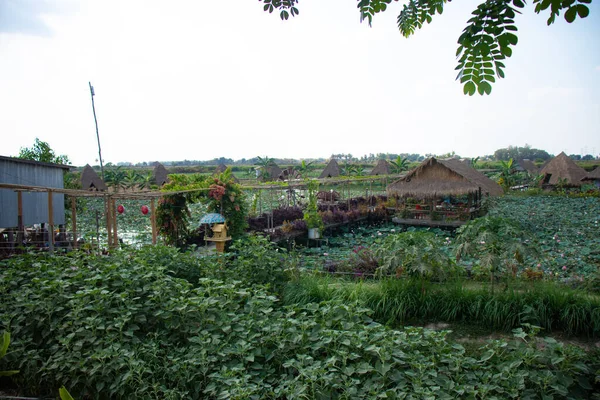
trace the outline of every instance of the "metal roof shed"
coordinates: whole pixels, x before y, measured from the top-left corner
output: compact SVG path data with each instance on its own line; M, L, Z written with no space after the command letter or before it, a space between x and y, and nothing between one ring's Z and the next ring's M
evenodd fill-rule
M64 188L63 172L69 170L71 166L41 162L10 157L0 156L0 183L55 188ZM22 192L22 205L23 225L27 226L39 223L48 223L49 218L48 207L48 193ZM7 189L0 189L0 228L13 228L18 226L18 195L15 190ZM54 225L65 224L64 199L64 194L53 193L52 204Z

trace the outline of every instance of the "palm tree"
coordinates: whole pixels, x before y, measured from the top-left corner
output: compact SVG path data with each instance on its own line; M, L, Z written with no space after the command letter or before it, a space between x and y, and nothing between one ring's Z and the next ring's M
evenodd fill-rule
M513 160L512 158L507 161L500 161L500 168L501 166L500 177L498 183L503 187L506 192L514 185L515 181L513 164Z
M138 175L138 188L141 190L147 189L151 189L152 186L154 182L153 181L153 177L151 172L149 172L144 175Z
M125 188L132 190L132 191L139 186L139 183L141 179L141 177L136 171L132 170L127 170L124 177L124 184Z
M268 170L268 166L269 167L276 164L273 158L269 158L268 156L262 157L258 156L255 165L259 166L260 172L260 176L257 176L258 179L259 177L264 180L270 178Z
M300 166L296 168L299 173L304 177L306 177L310 171L314 169L313 165L314 161L307 162L304 160L302 160Z
M118 193L119 189L124 189L126 185L125 184L125 179L126 175L121 166L105 170L105 183L116 191L117 191Z
M403 171L408 169L408 159L397 156L396 161L392 160L390 161L392 173L396 174L400 174Z

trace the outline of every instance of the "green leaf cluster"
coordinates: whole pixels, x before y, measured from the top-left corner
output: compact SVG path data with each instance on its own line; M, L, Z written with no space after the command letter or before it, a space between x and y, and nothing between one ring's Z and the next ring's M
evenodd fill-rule
M411 232L405 232L394 235L389 235L376 247L375 254L381 261L381 266L377 272L382 275L401 275L405 273L411 276L415 276L428 279L434 278L442 278L445 276L453 274L455 266L449 256L444 250L443 242L434 232L420 231L415 231Z
M47 142L42 141L36 137L34 145L30 148L25 147L20 149L19 153L18 158L31 160L36 161L49 163L64 164L69 164L70 162L68 156L64 155L56 155L54 151Z
M12 331L15 339L5 361L20 366L19 385L30 393L52 393L64 384L78 398L204 399L231 398L343 398L370 399L384 396L392 398L489 398L496 397L533 398L550 395L586 399L594 390L594 362L582 351L547 340L541 348L524 331L516 331L516 341L492 341L472 353L446 339L446 333L420 328L393 330L373 321L370 311L355 302L338 300L285 306L262 285L215 279L216 274L231 267L251 269L267 258L276 263L278 251L254 249L250 255L240 246L237 257L214 259L214 263L193 264L195 257L160 247L118 253L105 257L93 257L81 254L58 256L28 254L2 261L0 265L0 322ZM202 276L193 284L174 275L171 270L179 264L200 268Z
M463 85L464 93L471 96L477 92L481 95L490 94L496 78L504 78L504 60L512 55L513 48L519 40L515 33L517 29L514 18L525 5L525 0L486 0L473 11L472 16L458 41L457 56L459 60L456 68L459 72L457 78ZM402 9L397 19L397 25L403 36L408 37L412 35L426 23L430 23L436 14L442 14L446 0L410 0ZM572 23L577 17L585 18L590 14L588 5L593 0L534 0L536 14L550 8L550 15L547 22L550 26L563 10L566 22ZM358 0L361 22L366 20L370 27L375 14L386 11L393 0ZM265 0L264 10L271 12L276 8L282 9L281 19L287 19L288 15L285 9L290 7L297 13L297 9L293 6L298 0L284 1Z

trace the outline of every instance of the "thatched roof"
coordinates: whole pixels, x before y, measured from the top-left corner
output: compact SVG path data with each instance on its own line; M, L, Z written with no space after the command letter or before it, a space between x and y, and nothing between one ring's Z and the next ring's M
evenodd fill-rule
M83 190L89 190L106 191L107 187L106 185L90 165L87 163L82 172L81 177L81 186Z
M266 172L261 174L261 177L263 180L274 181L278 180L282 172L282 170L277 164L273 163L269 165L270 166L257 168L257 170L261 170L260 171L264 170Z
M332 158L327 165L319 177L319 179L326 178L336 177L341 175L340 169L338 164L336 160Z
M539 169L531 160L527 159L523 159L516 162L516 164L521 167L521 169L531 175L536 175L539 173Z
M386 175L390 174L390 168L389 164L386 160L382 159L380 159L377 163L376 165L371 172L370 175Z
M154 167L152 177L153 182L160 187L164 185L164 184L168 182L168 173L165 167L161 163L157 162L154 165Z
M496 196L503 194L503 190L498 184L467 164L455 159L441 160L432 157L423 161L418 167L408 172L406 176L388 186L388 191L404 197L427 198L435 198L453 195L461 195L478 192L481 188L481 193Z
M291 166L283 170L282 170L282 171L278 178L278 179L282 181L286 181L292 179L300 179L302 174L298 171L292 166Z
M595 168L595 169L588 173L586 177L582 178L582 180L600 180L600 166L599 166Z
M227 167L224 163L220 163L215 169L214 173L221 173L226 171Z
M566 185L573 186L580 186L583 178L587 177L587 172L579 166L563 152L562 152L545 165L540 172L544 177L543 184L558 185L560 180L564 180Z

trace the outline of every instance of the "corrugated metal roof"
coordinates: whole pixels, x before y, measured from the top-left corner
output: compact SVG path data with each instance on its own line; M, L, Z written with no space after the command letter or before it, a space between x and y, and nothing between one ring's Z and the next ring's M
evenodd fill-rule
M59 168L69 170L73 168L73 166L66 165L62 164L49 163L36 161L32 160L4 156L0 156L0 161L7 161L12 162L29 164L48 167L53 168Z

